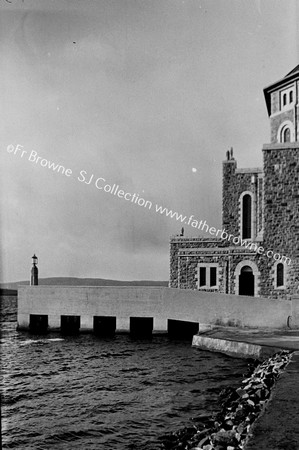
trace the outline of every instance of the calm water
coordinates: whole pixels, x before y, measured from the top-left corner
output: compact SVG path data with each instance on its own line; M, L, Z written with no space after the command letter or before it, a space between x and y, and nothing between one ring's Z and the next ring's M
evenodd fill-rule
M171 340L166 337L154 337L150 340L136 340L122 334L113 338L98 338L92 335L83 335L76 337L62 337L58 334L52 334L42 337L16 331L16 297L1 297L2 321L2 363L2 444L4 449L36 449L125 450L129 449L154 450L161 448L160 436L189 424L190 420L204 413L218 410L218 393L227 385L238 385L247 365L245 361L193 349L188 341Z

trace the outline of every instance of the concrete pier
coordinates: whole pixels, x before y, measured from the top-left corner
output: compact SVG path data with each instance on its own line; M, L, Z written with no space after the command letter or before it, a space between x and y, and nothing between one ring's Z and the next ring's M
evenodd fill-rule
M165 288L125 287L74 287L52 286L20 287L18 294L18 329L28 330L32 327L46 327L46 331L57 331L64 332L63 328L66 324L79 327L75 332L91 332L98 333L123 332L127 333L139 327L138 319L147 319L141 325L146 324L147 330L153 333L161 333L183 331L187 328L194 336L193 345L201 349L220 352L239 357L263 359L282 349L299 350L299 296L289 301L231 295ZM275 389L272 400L267 408L265 415L258 421L246 448L251 449L273 450L277 448L298 448L298 379L298 354L293 365L289 366ZM290 447L281 447L285 443Z
M189 324L189 331L196 335L201 324L257 328L274 328L285 329L289 327L299 328L299 297L295 297L292 301L212 293L194 290L184 290L159 287L86 287L48 286L23 286L18 289L18 330L24 330L36 327L43 327L50 331L60 331L63 322L67 321L70 326L79 327L78 332L94 332L95 322L100 326L99 318L109 317L115 320L114 332L130 332L134 320L139 318L141 323L143 319L148 318L147 330L151 321L151 333L165 333L176 327L187 330L183 323ZM75 316L79 318L76 323L70 318ZM105 328L107 324L102 318L102 322Z
M263 360L282 350L299 351L299 330L266 329L243 329L231 327L211 327L208 329L204 329L196 335L193 336L192 346L196 347L202 350L224 353L230 356Z

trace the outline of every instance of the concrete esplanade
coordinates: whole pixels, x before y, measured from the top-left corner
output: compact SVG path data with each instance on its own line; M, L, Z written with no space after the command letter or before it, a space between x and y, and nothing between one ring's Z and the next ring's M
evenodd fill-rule
M174 324L185 324L193 334L198 332L200 324L207 324L240 327L263 328L299 328L299 296L295 296L290 300L282 300L204 292L195 290L185 290L163 287L78 287L56 286L20 286L18 290L18 330L42 327L50 331L58 331L66 326L74 326L80 332L88 332L105 330L117 332L129 332L135 329L143 329L155 333L167 333Z

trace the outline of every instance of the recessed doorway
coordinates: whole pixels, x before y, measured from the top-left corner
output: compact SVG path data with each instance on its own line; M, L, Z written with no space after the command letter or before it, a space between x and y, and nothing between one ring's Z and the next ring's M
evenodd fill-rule
M251 296L255 295L254 291L254 287L255 283L253 271L251 267L246 265L242 267L239 277L239 295Z

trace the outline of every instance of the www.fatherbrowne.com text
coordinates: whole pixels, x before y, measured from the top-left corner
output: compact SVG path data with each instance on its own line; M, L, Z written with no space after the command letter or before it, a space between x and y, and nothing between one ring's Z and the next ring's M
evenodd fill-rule
M87 185L92 185L99 190L117 197L126 201L156 212L157 213L178 221L180 224L190 226L201 231L208 233L213 236L222 240L227 240L235 245L239 245L255 252L261 255L265 255L269 258L274 258L275 260L291 265L291 260L289 257L275 253L271 250L267 250L260 246L256 243L228 233L223 229L218 229L209 226L205 220L198 220L192 215L186 216L161 205L155 204L154 207L152 202L143 198L137 193L132 193L120 188L119 184L106 182L106 178L98 177L93 174L88 175L87 171L81 170L76 178L78 181ZM68 177L76 176L71 169L59 164L57 164L39 156L36 151L33 150L29 153L22 145L18 144L16 146L12 145L7 145L7 152L17 155L21 158L25 157L30 162L41 166L59 174Z

